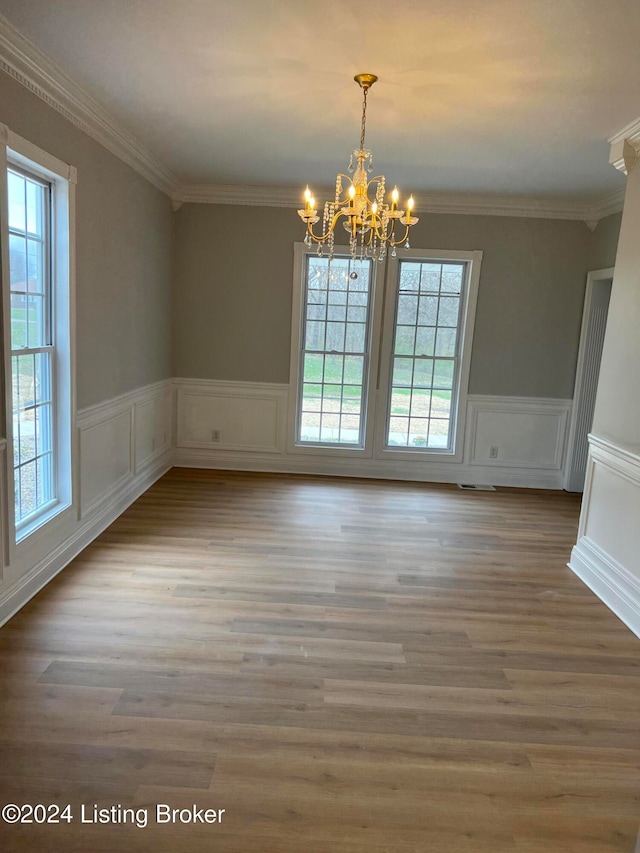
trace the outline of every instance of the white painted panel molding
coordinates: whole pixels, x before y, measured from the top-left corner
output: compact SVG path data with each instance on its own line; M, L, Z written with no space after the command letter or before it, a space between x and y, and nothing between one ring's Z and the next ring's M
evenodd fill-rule
M81 488L81 519L92 512L102 501L106 500L115 492L125 486L127 481L133 477L133 462L132 445L133 427L131 410L127 409L90 425L83 424L81 418L77 419L80 432Z
M610 608L640 638L640 452L636 449L623 448L603 438L591 435L589 439L589 458L577 544L573 549L569 566Z
M456 462L447 457L440 458L415 456L410 459L386 451L370 456L314 454L308 450L303 454L287 446L285 416L289 386L272 384L199 381L178 379L176 397L177 444L173 462L178 466L382 478L430 482L456 482L561 489L564 482L563 468L568 417L571 407L571 401L521 398L469 397L464 462ZM498 459L490 458L489 448L495 445L499 448ZM213 440L215 430L220 430L220 441Z
M571 410L571 400L504 397L475 396L469 398L467 456L467 464L476 465L517 468L530 468L559 471L563 465L568 420Z
M208 449L215 453L229 451L273 453L282 453L284 446L284 428L288 390L287 386L263 383L233 383L224 381L190 380L177 379L177 448Z
M93 406L78 413L78 424L80 451L80 496L81 518L85 517L122 490L133 477L140 474L157 460L171 451L171 408L172 386L170 381L154 384Z
M4 563L4 575L0 584L0 625L4 623L105 529L135 500L171 467L172 429L172 381L167 380L128 393L78 412L80 504L80 518L65 526L49 525L46 533L45 558L34 559L29 566ZM0 471L5 488L7 469L3 465L6 455L5 441L0 439ZM6 501L0 518L0 533L6 543Z
M143 399L134 403L135 460L134 469L137 475L151 464L157 458L171 450L172 422L172 394L171 389L165 389L147 399Z

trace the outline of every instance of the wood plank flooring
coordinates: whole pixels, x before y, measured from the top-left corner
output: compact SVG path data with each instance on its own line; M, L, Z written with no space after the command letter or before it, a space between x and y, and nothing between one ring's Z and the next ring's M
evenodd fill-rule
M581 853L634 852L640 819L640 642L565 566L576 537L579 500L567 494L508 489L475 493L447 486L173 469L0 631L0 802L72 804L72 823L0 826L0 849L8 851L223 851L227 853L503 853ZM155 824L155 804L225 810L220 824ZM148 810L148 825L80 823L82 803L90 819L94 806Z

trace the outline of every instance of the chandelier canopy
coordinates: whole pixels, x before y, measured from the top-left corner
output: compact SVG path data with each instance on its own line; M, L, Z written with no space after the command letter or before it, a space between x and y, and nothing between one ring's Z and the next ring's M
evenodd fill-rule
M414 201L411 195L407 201L405 210L398 207L399 193L396 186L390 195L390 201L385 201L386 189L385 176L368 177L373 169L371 152L365 148L366 113L368 89L379 79L375 74L358 74L353 78L363 90L362 116L360 146L352 152L348 167L350 175L338 174L335 189L335 200L325 202L322 220L322 231L319 235L314 232L314 225L320 221L315 198L307 185L304 195L305 207L297 212L308 228L304 242L308 247L318 244L318 254L322 255L326 245L330 258L334 256L335 230L339 221L343 218L343 225L349 236L349 246L353 258L370 258L382 262L391 247L391 256L396 257L396 247L402 245L409 249L409 229L420 220L413 215ZM403 226L401 234L396 233L397 223Z

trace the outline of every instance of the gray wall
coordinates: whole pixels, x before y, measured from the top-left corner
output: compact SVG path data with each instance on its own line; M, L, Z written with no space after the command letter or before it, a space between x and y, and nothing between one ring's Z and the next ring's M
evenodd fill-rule
M599 258L615 253L615 216L601 222L593 235L582 222L526 218L430 214L421 212L421 220L412 233L412 246L437 249L484 250L469 391L475 394L568 398L572 396L583 299L591 242L597 237ZM285 209L186 204L176 213L176 248L174 320L174 374L179 376L244 381L288 382L291 315L293 244L304 236L296 211Z
M77 218L76 241L77 263L77 383L78 407L83 408L143 385L171 377L170 337L171 331L170 312L173 223L170 199L121 161L5 73L0 73L0 122L46 151L77 168L78 178L76 193Z
M176 213L173 330L174 375L182 377L289 383L293 243L303 237L300 220L295 210L200 204L186 204Z

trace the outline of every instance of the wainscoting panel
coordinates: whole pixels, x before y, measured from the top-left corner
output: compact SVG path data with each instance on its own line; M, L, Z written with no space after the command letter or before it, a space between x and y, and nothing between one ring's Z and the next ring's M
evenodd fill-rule
M640 454L618 446L602 437L590 436L589 454L578 541L572 552L570 566L595 593L640 637Z
M571 400L491 397L469 397L468 410L468 463L474 465L520 468L530 468L559 471L563 465L568 421L571 410ZM491 457L492 447L497 456Z
M156 394L149 399L140 400L134 403L135 459L135 473L138 474L150 465L156 458L170 451L171 447L172 427L172 396L171 389L165 389Z
M93 423L84 423L79 416L80 447L81 518L87 517L102 501L108 500L119 489L124 487L127 481L133 477L133 455L132 451L133 421L131 408L123 411L114 413Z
M168 380L133 391L77 413L77 428L79 452L76 480L80 485L79 519L75 513L63 524L47 525L42 534L45 538L44 556L33 557L28 564L6 563L0 589L0 625L4 623L126 509L135 500L171 467L172 439L172 381ZM0 468L3 492L6 482L6 469L1 468L6 456L4 443L0 440ZM0 534L6 544L6 511L1 513Z
M282 453L284 445L284 429L288 386L259 383L236 383L217 381L198 381L177 379L177 448L207 449L217 454L221 452Z
M522 398L469 397L464 462L456 462L445 456L416 456L412 460L386 450L374 457L359 457L351 451L342 455L337 451L312 453L307 447L303 454L287 448L285 415L287 407L288 385L199 381L178 378L176 398L177 444L173 463L180 466L382 478L424 481L562 488L567 426L572 401ZM489 449L498 446L498 458L490 458Z

